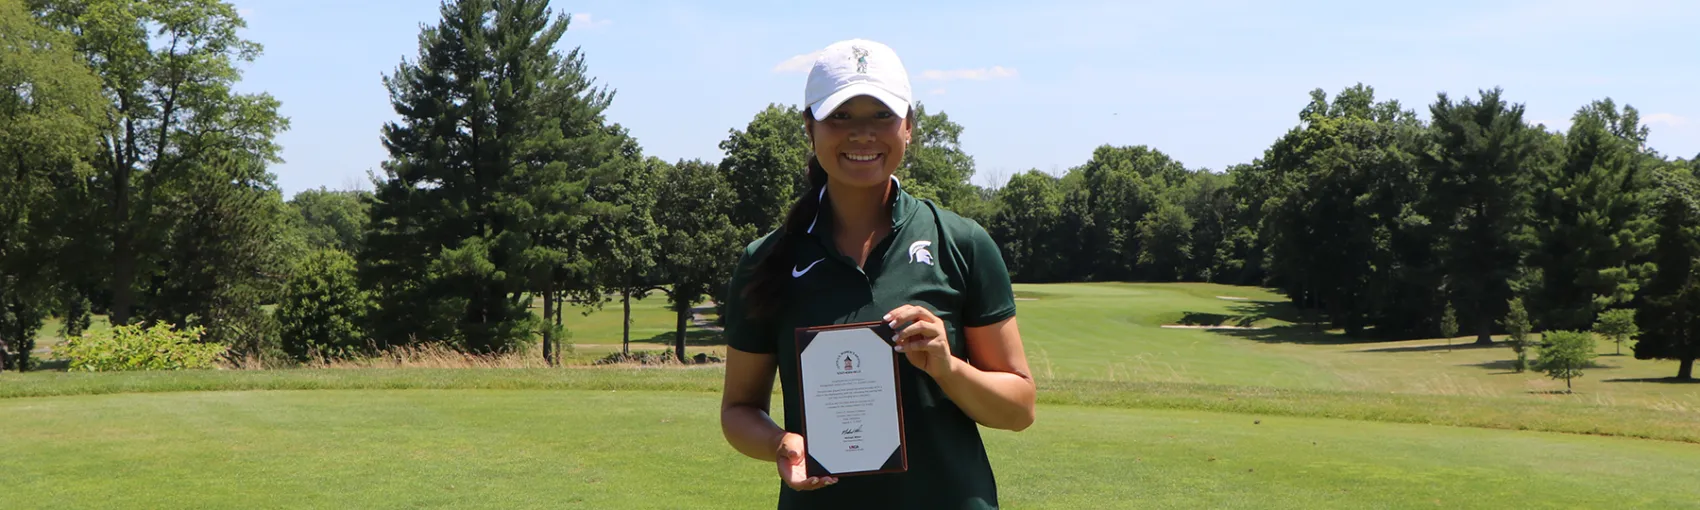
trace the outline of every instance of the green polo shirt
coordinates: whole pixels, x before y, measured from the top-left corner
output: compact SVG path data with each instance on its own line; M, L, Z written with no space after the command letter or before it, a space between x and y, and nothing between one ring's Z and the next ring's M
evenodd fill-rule
M725 311L725 329L730 347L746 352L776 354L783 394L785 430L801 433L794 330L801 327L880 321L886 313L904 304L927 307L944 321L951 350L956 357L968 360L963 329L993 324L1016 315L1010 280L998 247L984 229L975 222L910 196L899 187L892 204L892 233L872 250L863 269L837 250L832 239L831 201L822 190L820 212L806 234L796 235L786 297L779 316L764 320L747 319L741 293L751 269L779 237L771 233L747 246L731 280ZM998 507L995 479L976 423L960 409L928 374L900 358L898 364L906 431L908 470L904 473L844 477L834 486L799 493L780 483L779 509L981 509Z

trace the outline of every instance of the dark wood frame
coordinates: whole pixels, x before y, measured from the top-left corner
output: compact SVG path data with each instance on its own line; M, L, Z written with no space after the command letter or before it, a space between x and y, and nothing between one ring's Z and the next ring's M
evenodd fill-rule
M895 347L895 331L885 322L866 322L849 324L804 328L795 328L796 377L798 401L799 425L805 441L805 460L807 475L812 477L827 476L839 477L907 472L907 448L906 429L901 381L901 360L895 350L891 351L893 367L893 386L897 408L899 445L894 455L896 467L892 467L893 461L889 458L883 468L878 470L837 473L829 473L808 452L813 450L807 447L806 391L802 379L802 353L818 333L830 331L857 329L870 329L890 346Z

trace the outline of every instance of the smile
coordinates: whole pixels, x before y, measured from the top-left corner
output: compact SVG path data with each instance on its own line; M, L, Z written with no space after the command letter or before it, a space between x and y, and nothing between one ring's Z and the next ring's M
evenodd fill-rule
M850 160L860 162L868 162L875 161L881 158L883 154L855 154L845 153L844 156Z

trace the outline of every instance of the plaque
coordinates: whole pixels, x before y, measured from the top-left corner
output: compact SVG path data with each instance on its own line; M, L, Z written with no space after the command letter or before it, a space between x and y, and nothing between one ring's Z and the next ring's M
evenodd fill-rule
M906 449L898 372L899 354L895 350L895 331L883 322L864 323L796 329L798 359L799 395L802 405L806 470L809 476L847 476L904 472L907 468Z

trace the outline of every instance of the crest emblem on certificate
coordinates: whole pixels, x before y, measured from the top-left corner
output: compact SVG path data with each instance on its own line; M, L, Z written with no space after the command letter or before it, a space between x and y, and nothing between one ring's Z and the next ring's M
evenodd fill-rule
M837 356L835 367L838 374L846 374L857 373L861 365L861 361L855 352L849 351L844 351Z

